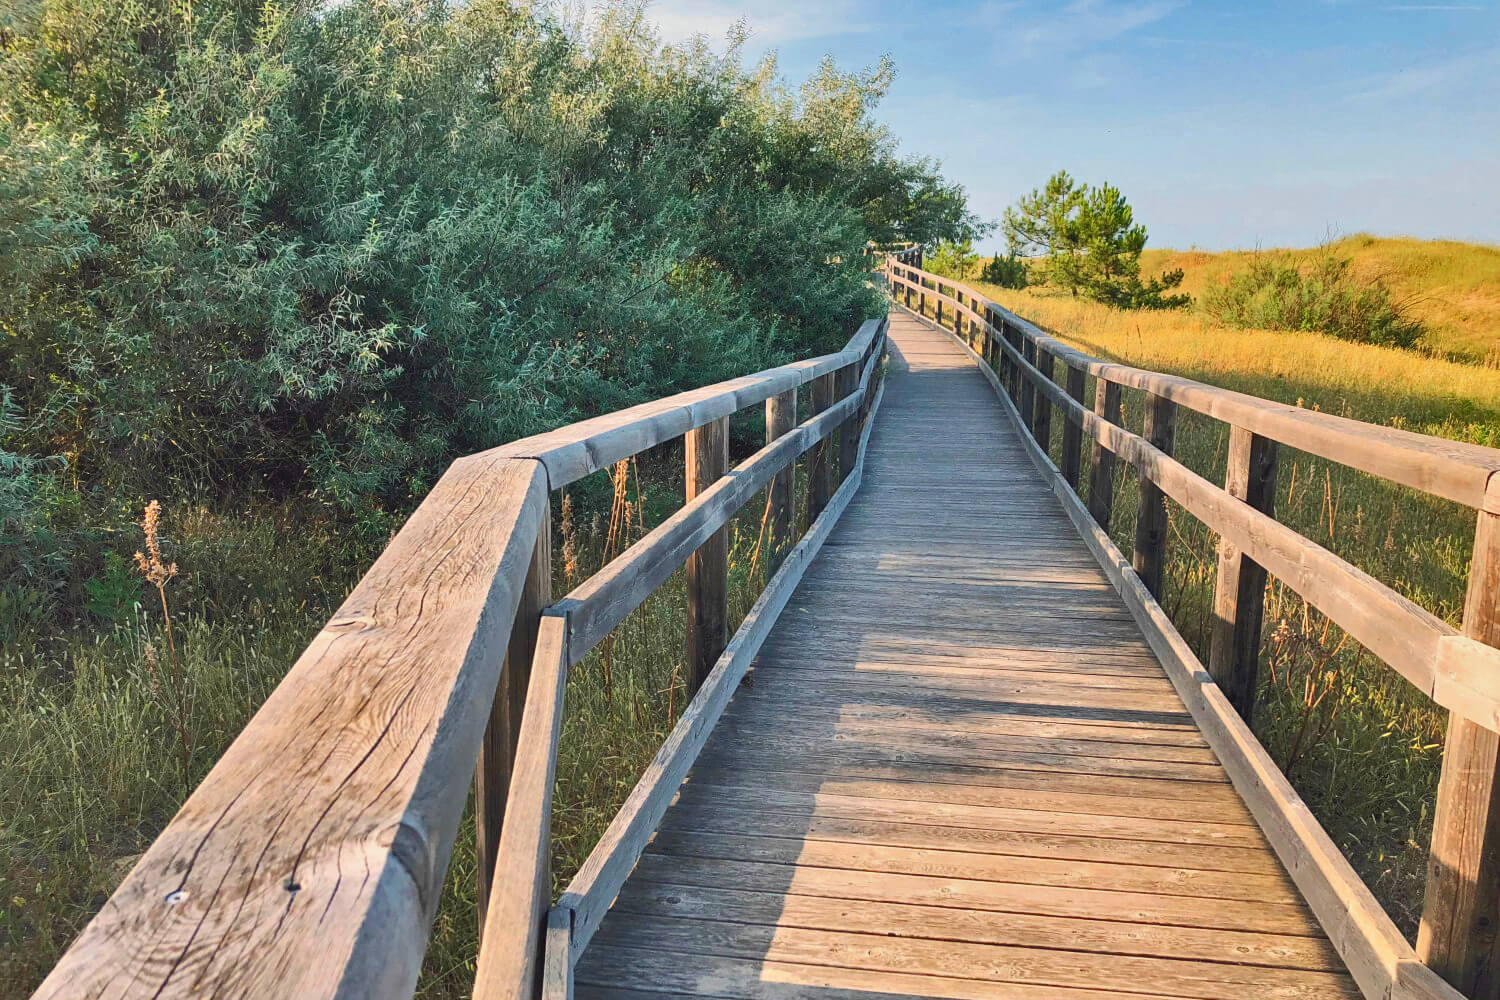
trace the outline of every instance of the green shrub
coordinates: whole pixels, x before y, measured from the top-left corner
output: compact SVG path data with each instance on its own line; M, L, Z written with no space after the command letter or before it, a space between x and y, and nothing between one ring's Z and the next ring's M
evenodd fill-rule
M4 445L15 458L67 454L73 482L101 509L136 510L146 500L309 498L381 538L453 457L595 414L832 348L880 305L860 262L866 240L962 238L975 227L961 192L924 161L901 158L870 112L891 82L890 66L848 74L827 63L793 96L765 68L745 70L736 52L663 48L634 7L608 7L589 30L564 28L541 8L496 1L356 0L343 4L44 0L0 31L0 369L13 387L17 416ZM26 490L43 488L33 469Z
M1210 290L1204 298L1204 311L1219 321L1235 327L1323 332L1345 340L1404 348L1417 347L1425 330L1420 322L1406 314L1401 304L1393 300L1389 289L1377 279L1364 280L1353 273L1350 260L1325 252L1303 267L1285 255L1263 254L1253 257L1249 268L1233 275L1223 284Z
M1028 285L1028 268L1024 261L1014 252L1010 252L1003 256L997 253L985 265L980 277L981 281L1012 289L1022 289Z

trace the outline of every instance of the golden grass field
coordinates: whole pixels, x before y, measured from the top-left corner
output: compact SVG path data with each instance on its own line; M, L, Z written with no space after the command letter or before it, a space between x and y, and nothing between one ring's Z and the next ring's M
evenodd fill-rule
M1500 247L1452 241L1381 237L1359 234L1328 243L1327 249L1352 260L1355 272L1362 277L1379 279L1391 289L1394 299L1429 328L1425 346L1431 353L1500 367ZM1213 284L1224 280L1229 273L1245 268L1253 250L1215 253L1201 251L1149 250L1142 257L1143 273L1150 274L1177 267L1185 271L1183 289L1198 299ZM1265 251L1307 260L1325 248Z

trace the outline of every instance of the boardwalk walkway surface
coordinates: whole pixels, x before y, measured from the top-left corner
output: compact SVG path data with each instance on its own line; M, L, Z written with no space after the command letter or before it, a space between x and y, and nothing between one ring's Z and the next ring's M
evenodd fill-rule
M863 486L808 572L653 840L575 971L579 997L715 996L767 1000L839 1000L885 996L1043 1000L1356 997L1357 991L1096 562L1030 462L991 388L951 338L904 316L892 316L889 382L868 452Z

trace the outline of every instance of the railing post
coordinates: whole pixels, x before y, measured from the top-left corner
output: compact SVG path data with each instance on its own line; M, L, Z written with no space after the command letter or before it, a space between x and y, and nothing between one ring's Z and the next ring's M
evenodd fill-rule
M1034 433L1035 388L1032 379L1032 373L1023 365L1019 370L1020 380L1020 411L1026 427ZM1035 342L1029 337L1023 337L1022 346L1022 356L1025 362L1035 366L1037 355Z
M1088 503L1089 511L1094 520L1108 533L1112 512L1114 454L1096 439L1091 447L1091 476ZM1121 421L1121 386L1102 377L1096 377L1094 412L1101 420L1118 425Z
M476 763L475 778L476 868L478 931L482 940L485 915L492 885L508 791L543 608L551 602L551 524L549 511L537 536L530 567L518 605L489 718Z
M1081 458L1082 428L1080 422L1069 415L1065 415L1063 425L1062 450L1062 472L1066 481L1076 494L1078 490ZM1084 401L1085 387L1085 373L1082 368L1066 363L1066 390L1070 398L1081 405Z
M772 573L778 568L792 541L795 522L795 463L789 463L786 467L776 474L769 487L770 512L768 517L769 547L770 557L767 564ZM797 390L795 388L769 398L765 402L766 441L768 445L787 433L795 426L796 418Z
M1008 355L1010 367L1009 392L1013 404L1020 408L1024 378L1023 370L1012 354ZM1018 329L1007 323L1003 331L1007 340L1016 351L1024 354L1022 335Z
M837 479L840 484L847 480L854 466L854 457L859 429L856 415L852 414L842 421L838 428L838 472ZM857 391L859 375L863 364L859 360L838 370L836 374L836 398L842 401Z
M919 315L925 316L925 311L926 295L925 297L926 282L925 278L919 277L918 302L918 306L917 311Z
M941 328L943 324L943 303L940 297L941 293L941 283L934 279L934 292L935 314L936 324Z
M1153 597L1159 600L1161 596L1168 526L1165 496L1157 485L1142 473L1140 479L1140 504L1137 516L1133 567ZM1170 455L1172 450L1175 406L1169 399L1147 392L1143 436L1155 447Z
M1424 906L1417 941L1417 957L1472 1000L1495 1000L1500 994L1500 943L1496 940L1500 925L1500 734L1450 712L1431 841ZM1500 645L1500 513L1489 509L1479 511L1463 619L1463 634L1490 645ZM1487 499L1497 497L1494 478Z
M1240 715L1249 723L1253 711L1260 651L1266 574L1264 569L1221 538L1219 550L1209 664L1209 672ZM1273 514L1278 449L1276 442L1231 425L1225 491L1267 515Z
M1041 388L1037 386L1034 399L1035 408L1032 416L1033 434L1045 454L1050 452L1052 400ZM1054 373L1054 363L1052 354L1044 348L1036 347L1036 365L1044 379L1052 380Z
M830 434L812 446L807 453L808 492L807 517L809 525L822 513L831 495L831 480L832 442ZM811 384L810 401L810 416L814 416L826 410L833 402L834 386L834 372L813 379Z
M688 696L695 694L727 645L727 528L720 528L686 561ZM728 472L728 421L726 417L709 422L685 435L686 446L685 495L689 502Z

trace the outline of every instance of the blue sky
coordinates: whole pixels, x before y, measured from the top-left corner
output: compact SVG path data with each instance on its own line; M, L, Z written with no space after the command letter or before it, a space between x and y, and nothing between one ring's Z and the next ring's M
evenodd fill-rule
M1110 181L1122 188L1151 232L1151 245L1219 249L1314 244L1328 235L1366 231L1500 243L1500 1L1439 3L1338 0L1257 4L1201 0L1109 0L958 2L655 0L649 12L670 41L701 32L716 40L739 18L752 28L751 56L775 49L785 76L800 81L829 53L847 68L869 65L888 52L899 67L894 91L879 111L907 152L934 155L969 191L973 207L990 218L1059 168L1089 182Z

